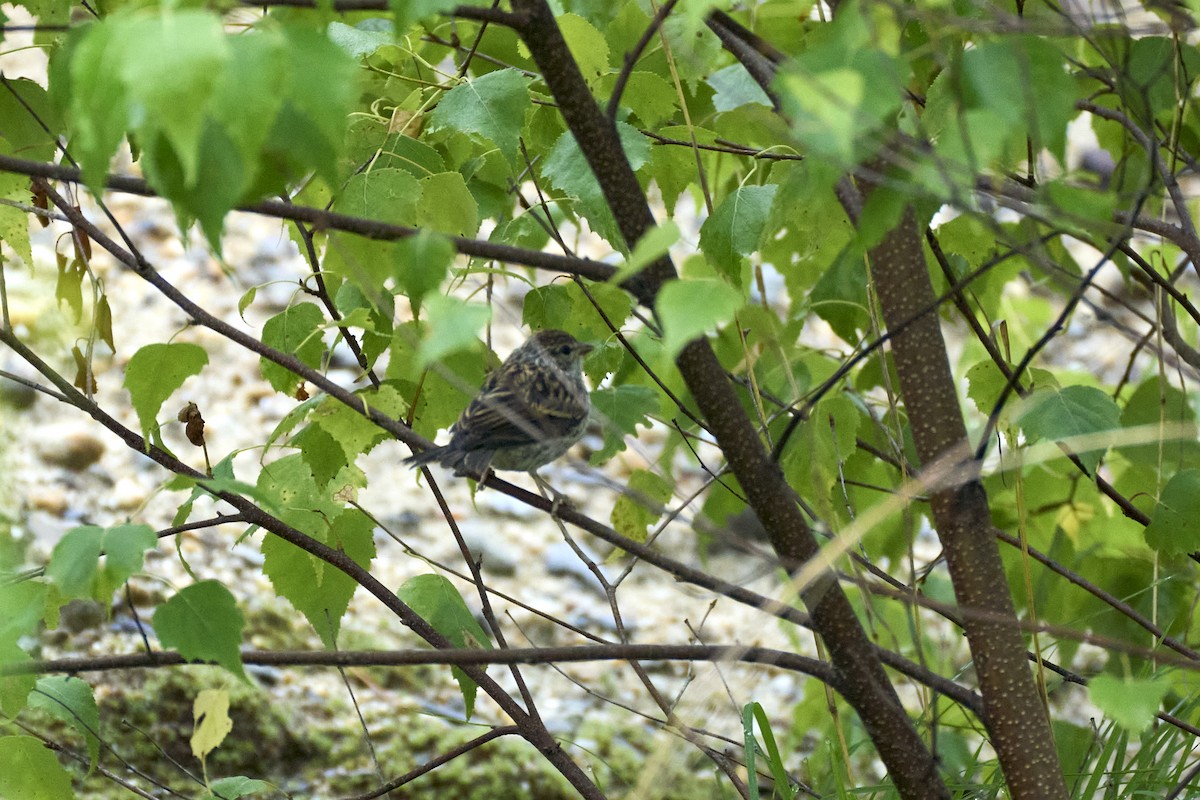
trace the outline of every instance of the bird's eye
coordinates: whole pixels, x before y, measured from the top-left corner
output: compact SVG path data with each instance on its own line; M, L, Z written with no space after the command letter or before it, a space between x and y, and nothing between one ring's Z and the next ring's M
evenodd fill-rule
M568 344L562 344L558 349L559 353L564 356L570 355L572 351L572 347Z

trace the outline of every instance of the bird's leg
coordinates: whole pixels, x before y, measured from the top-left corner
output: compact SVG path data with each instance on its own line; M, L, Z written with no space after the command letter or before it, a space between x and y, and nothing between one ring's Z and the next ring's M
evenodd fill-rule
M476 482L476 492L482 491L495 476L495 472L491 467L492 454L488 454L486 459L473 464L465 465L477 469L479 477ZM468 473L461 473L457 472L455 474L460 476Z
M539 489L543 497L551 500L550 516L557 517L560 509L565 506L571 508L575 506L568 496L556 490L540 477L535 470L531 470L528 474L532 477Z

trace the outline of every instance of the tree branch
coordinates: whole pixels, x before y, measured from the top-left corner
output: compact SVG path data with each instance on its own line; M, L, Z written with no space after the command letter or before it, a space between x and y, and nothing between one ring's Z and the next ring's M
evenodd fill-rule
M616 274L618 268L605 263L582 258L565 256L463 237L445 236L458 252L465 255L583 277L595 281L607 281ZM239 207L235 210L307 224L317 230L337 230L357 234L369 239L385 241L399 240L419 233L421 229L351 216L277 200L265 200ZM31 161L0 154L0 171L82 184L81 170L75 168L44 162ZM105 187L111 190L148 197L158 197L157 193L145 180L126 176L109 176L105 181Z
M812 676L837 688L833 668L824 661L769 648L728 645L605 644L499 649L463 648L416 649L389 651L276 651L248 650L241 653L242 664L262 666L349 667L389 667L427 665L470 667L491 665L577 663L601 661L738 662L768 666ZM97 672L121 669L166 667L206 662L189 661L175 651L165 651L78 658L66 658L21 662L0 666L0 675Z

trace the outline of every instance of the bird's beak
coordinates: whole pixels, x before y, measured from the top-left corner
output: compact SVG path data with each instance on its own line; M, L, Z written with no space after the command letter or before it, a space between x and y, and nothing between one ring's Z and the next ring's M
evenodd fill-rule
M595 349L594 345L587 343L580 342L577 346L577 351L581 357L585 356L591 352Z

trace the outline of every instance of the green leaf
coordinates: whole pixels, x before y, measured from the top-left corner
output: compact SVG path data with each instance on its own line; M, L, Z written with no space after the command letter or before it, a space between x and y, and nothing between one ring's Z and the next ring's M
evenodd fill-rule
M95 316L95 325L97 337L108 345L110 350L115 354L116 350L112 328L112 314L107 295L102 294L97 302Z
M524 301L523 322L535 331L547 328L557 328L570 333L581 341L594 342L611 336L610 329L596 309L600 308L616 328L620 329L632 312L633 302L631 295L619 287L607 283L586 284L587 294L574 282L537 287L527 294Z
M422 199L421 185L409 171L397 168L382 167L358 173L349 179L338 198L336 209L339 213L398 224L409 224L416 222L418 209ZM347 242L352 237L346 236Z
M285 39L284 50L287 60L287 79L283 105L276 117L268 139L264 162L289 165L285 172L277 176L279 181L295 180L313 168L332 186L338 183L337 158L344 141L346 120L360 91L359 78L361 71L357 63L323 34L304 25L286 25L281 28Z
M839 68L802 76L787 72L780 74L780 86L785 92L785 105L796 126L796 133L818 154L834 157L840 163L853 163L856 159L855 144L859 131L859 109L864 103L866 92L866 77L858 71L850 68Z
M99 755L100 741L100 724L98 708L91 686L84 681L71 676L47 676L39 679L29 699L29 707L43 709L58 719L72 726L84 738L89 756L89 771L95 767Z
M427 366L449 354L472 346L478 339L478 334L491 317L491 306L464 302L454 297L443 295L432 295L427 302L428 314L430 322L428 330L417 351L418 362L423 366Z
M401 133L388 134L387 127L371 119L351 121L351 134L356 124L369 125L363 132L365 140L361 146L365 152L353 152L346 154L355 168L366 160L376 159L375 168L399 168L418 180L437 174L448 171L447 163L440 153L428 144ZM380 148L381 139L384 143Z
M190 377L199 373L208 362L208 355L202 346L186 343L156 343L144 346L134 353L126 367L124 385L129 390L134 408L137 413L144 437L149 440L150 432L157 427L157 416L164 402Z
M579 201L581 216L586 217L592 230L616 246L624 248L625 244L604 198L602 191L572 134L566 131L557 141L541 166L542 177L551 185ZM640 131L625 123L618 123L617 128L623 149L632 169L638 170L648 162L651 154L649 141Z
M422 230L418 235L403 239L395 244L395 276L398 287L407 295L415 313L419 312L423 298L439 289L449 270L455 255L454 247L444 237Z
M1076 437L1086 437L1084 443L1068 444L1077 453L1087 469L1093 473L1108 446L1102 439L1092 435L1120 428L1120 410L1109 396L1098 389L1082 386L1072 386L1059 390L1036 391L1027 402L1029 407L1020 415L1019 424L1029 437L1060 441Z
M528 211L520 214L512 219L502 223L495 228L489 236L489 241L502 243L535 250L542 250L549 240L549 235L542 223L538 223L539 217L535 212Z
M442 13L456 7L458 0L390 0L389 6L393 14L395 29L401 32L405 31L414 23Z
M34 580L19 582L0 582L0 645L7 643L15 643L23 637L33 634L42 622L47 603L50 597L50 586L45 582Z
M5 242L28 266L33 264L29 234L30 215L19 208L0 203L0 241ZM30 194L28 177L21 175L9 173L0 175L0 199L8 200L20 203L28 203Z
M322 428L350 461L367 452L380 442L390 438L389 434L356 410L331 397L326 397L311 413L311 421ZM354 394L365 406L377 408L395 419L406 413L407 405L394 386L384 385L378 390L365 390Z
M673 359L693 339L715 330L721 325L731 320L744 301L743 294L723 281L715 279L679 279L667 283L659 293L656 302L656 309L663 323L663 345Z
M382 47L393 45L395 41L395 35L391 22L378 19L369 19L352 26L336 21L330 22L327 31L328 38L354 59L361 60L372 55Z
M672 496L672 484L657 473L639 469L631 473L625 490L617 500L610 515L610 520L617 531L628 538L641 542L646 540L648 526L656 522L661 516L660 507Z
M1068 70L1062 53L1049 42L1033 36L1009 36L1001 39L991 39L965 51L962 57L962 71L967 89L963 104L970 108L982 108L1002 119L1023 138L1032 137L1034 150L1045 147L1061 160L1065 149L1067 123L1076 115L1071 102L1045 102L1045 98L1072 98L1076 93L1074 81Z
M1121 199L1115 193L1072 184L1062 180L1048 181L1040 187L1042 196L1048 200L1055 218L1088 235L1093 231L1103 231L1114 228L1113 216L1117 209Z
M319 367L325 351L325 344L321 333L326 321L322 312L313 303L300 303L276 315L264 324L262 339L265 345L294 356L304 364L315 369ZM263 357L260 362L263 377L278 391L289 395L294 393L301 379L289 370Z
M815 313L829 324L836 334L848 343L857 341L861 332L869 329L870 317L868 309L867 286L868 280L866 266L857 248L847 247L842 250L832 264L821 276L811 290L809 300Z
M673 53L680 76L693 93L697 93L701 83L701 76L709 74L716 69L718 61L724 63L720 39L705 26L705 14L699 4L688 4L679 12L668 16L661 26Z
M714 108L719 112L729 111L749 103L759 104L768 107L773 106L770 99L742 64L732 64L709 75L705 80L714 91L713 102Z
M212 781L210 785L211 793L205 796L204 800L236 800L241 797L272 789L270 784L264 781L239 776L235 776Z
M73 321L78 323L82 316L82 282L86 273L84 266L76 259L70 259L60 258L58 265L58 275L55 288L55 297L61 303L65 303L71 310L73 314Z
M422 179L422 202L418 210L418 225L455 236L473 237L479 229L478 207L460 172L444 172Z
M257 293L257 286L252 286L239 298L238 305L238 312L243 321L245 321L245 310L253 303Z
M1185 394L1177 388L1161 383L1156 376L1144 381L1127 401L1121 416L1121 426L1127 429L1146 425L1145 444L1124 446L1117 449L1123 457L1136 464L1155 467L1160 463L1167 469L1180 469L1184 465L1200 463L1200 445L1194 413ZM1163 435L1160 443L1159 425Z
M1141 733L1152 724L1164 698L1171 687L1171 681L1162 678L1148 679L1121 678L1103 673L1091 679L1088 684L1089 697L1100 709L1120 727L1132 733Z
M519 164L519 139L526 111L532 106L529 91L530 80L515 69L504 69L464 82L447 92L431 115L427 128L430 132L445 129L454 130L486 139L498 148L512 166Z
M670 214L674 215L681 195L689 189L695 179L697 166L695 156L685 148L672 146L660 146L652 149L649 173L658 187L663 199L663 204Z
M185 185L194 187L199 171L199 143L203 131L207 104L231 55L218 15L198 9L178 9L158 16L120 19L122 57L119 74L107 76L110 81L117 77L125 86L133 123L143 131L158 130L170 142L182 165Z
M625 436L636 435L638 426L650 427L652 423L648 417L662 413L659 397L655 390L645 386L627 384L597 390L590 394L592 415L601 422L604 434L604 447L589 458L592 464L600 464L626 448Z
M105 531L97 526L88 525L78 527L66 533L55 546L45 573L58 587L61 594L66 598L87 597L91 595Z
M372 533L375 525L362 513L354 509L345 509L319 488L305 459L297 455L283 458L271 464L260 473L259 487L278 499L278 504L287 510L281 514L284 521L321 543L345 553L365 570L375 555ZM264 571L278 594L304 615L328 647L335 647L341 621L358 584L342 571L279 537L268 535L263 539Z
M215 662L242 679L247 680L240 657L240 648L244 619L233 596L225 586L214 580L205 580L184 588L157 608L152 619L152 625L164 647L176 649L186 660Z
M84 180L94 194L99 194L112 157L125 134L128 119L126 89L123 81L113 78L121 73L125 55L120 20L111 19L73 30L62 53L52 63L52 75L49 83L58 107L64 110L72 131L72 150L82 167Z
M76 796L72 788L71 778L59 763L53 752L38 740L28 736L2 736L0 740L0 796L6 800L73 800Z
M853 164L870 155L888 137L874 135L877 130L891 123L904 95L902 80L905 69L888 51L883 39L888 31L877 26L878 19L866 19L863 6L851 5L838 12L831 24L817 27L806 40L803 53L780 68L774 88L791 123L793 134L816 155L823 156L841 165Z
M771 775L775 782L775 793L785 800L791 800L796 796L797 792L787 771L782 754L776 742L767 714L758 702L750 702L743 707L742 718L748 774L756 772L752 762L752 754L761 753L766 756ZM765 748L760 748L754 736L754 727L756 723L761 734ZM756 785L752 792L758 790Z
M638 241L625 263L620 266L609 282L615 284L621 284L659 258L667 254L670 248L678 242L681 234L677 224L671 220L667 220L646 232ZM703 241L703 227L701 236Z
M90 597L108 605L112 602L112 592L142 567L144 552L156 545L157 539L154 530L144 525L121 525L107 529L91 526L80 526L66 533L56 545L47 568L47 575L58 586L63 598ZM103 568L98 567L101 552L106 554Z
M743 283L741 257L748 256L757 250L778 187L773 184L762 186L741 186L725 198L700 228L700 248L720 270L740 288Z
M423 323L409 322L399 326L393 339L386 375L399 389L404 400L412 409L414 430L430 438L434 437L439 429L446 428L455 421L482 384L487 368L496 366L500 363L479 339L465 349L448 355L430 365L428 370L418 363L417 352L424 327Z
M1174 475L1164 487L1151 516L1151 523L1145 527L1146 542L1153 549L1165 555L1182 555L1200 550L1200 469L1186 469Z
M408 170L392 167L378 167L351 175L336 201L335 210L346 215L409 225L416 224L423 186ZM365 296L378 306L382 304L387 282L400 267L396 264L399 243L375 241L353 234L334 231L330 236L326 269L344 274L358 285Z
M490 639L468 609L462 597L451 582L442 576L434 574L423 574L409 579L397 591L397 596L428 622L439 633L457 647L468 647L492 649ZM463 695L468 720L472 717L477 686L466 674L457 667L453 667L452 671Z
M556 15L556 20L571 53L588 85L594 87L609 70L609 51L608 44L603 35L589 22L576 14L569 13ZM521 54L529 58L528 50L522 42L519 46Z
M0 152L20 154L22 158L45 161L51 160L55 152L55 131L63 130L63 123L53 106L45 89L35 81L27 78L8 78L5 86L6 90L0 97ZM27 198L29 181L25 178L23 187ZM5 141L8 146L6 150L3 145Z
M630 75L620 101L622 107L627 108L647 127L655 129L674 116L678 108L679 99L676 91L672 84L658 74L641 70L634 70ZM601 85L611 92L616 79L614 75L602 81Z
M981 415L987 416L991 414L1008 379L991 359L984 359L968 369L966 375L968 386L967 395ZM1021 382L1023 386L1034 389L1057 388L1058 384L1052 373L1042 369L1033 368L1026 371ZM1017 405L1018 395L1010 392L1006 402L1006 412L1002 413L1001 420L1007 420L1011 410Z
M349 465L351 461L342 445L325 429L315 424L307 426L290 441L291 446L298 448L303 461L309 468L316 487L325 495L331 495L327 488L329 484L341 470Z
M395 301L392 293L381 293L376 297L374 302L366 296L357 283L346 280L337 290L334 300L336 308L344 315L343 324L349 324L352 319L355 326L363 328L360 340L362 352L370 368L374 368L378 358L390 345L394 331Z
M37 678L35 674L15 674L11 675L0 675L0 715L11 718L16 717L27 705L29 693L35 688ZM0 640L0 666L16 666L29 664L33 659L13 641Z
M568 285L558 284L550 284L533 288L524 298L522 322L535 331L549 328L566 330L565 326L574 316L575 300Z

